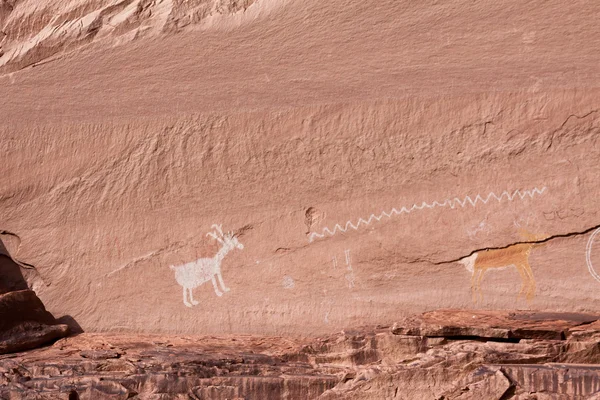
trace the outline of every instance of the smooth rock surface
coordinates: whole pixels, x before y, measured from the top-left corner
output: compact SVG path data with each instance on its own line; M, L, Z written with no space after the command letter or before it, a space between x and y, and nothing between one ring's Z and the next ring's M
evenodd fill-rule
M600 160L600 5L588 2L364 1L321 0L191 1L23 0L0 3L0 152L3 158L0 179L0 229L14 239L6 246L12 257L30 265L24 279L54 315L70 315L84 330L181 334L240 334L313 336L355 326L393 323L401 316L442 308L582 312L593 313L600 309L599 189Z

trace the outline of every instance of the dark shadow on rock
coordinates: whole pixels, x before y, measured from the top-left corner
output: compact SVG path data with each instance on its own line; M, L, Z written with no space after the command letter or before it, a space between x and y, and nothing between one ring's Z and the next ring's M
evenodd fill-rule
M79 333L83 331L80 325L70 316L65 316L57 320L45 308L43 304L34 291L29 290L22 268L30 269L35 273L35 268L31 265L16 260L0 237L0 354L10 353L27 350L51 343L71 333Z
M45 308L41 301L32 290L20 290L0 295L0 354L29 350L52 342L68 335L69 329L67 325L58 324L56 320Z
M8 293L8 292L28 289L28 285L22 273L21 268L8 254L8 252L1 239L0 240L0 294Z
M69 332L72 334L79 334L85 332L82 328L76 321L73 317L69 315L65 315L57 319L57 323L67 325L69 328Z

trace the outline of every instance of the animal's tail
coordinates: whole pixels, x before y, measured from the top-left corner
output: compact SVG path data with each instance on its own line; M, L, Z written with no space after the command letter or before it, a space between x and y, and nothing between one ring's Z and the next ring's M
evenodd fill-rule
M474 268L476 259L478 254L477 253L473 253L473 254L458 261L458 263L463 264L468 271L472 273L474 272Z

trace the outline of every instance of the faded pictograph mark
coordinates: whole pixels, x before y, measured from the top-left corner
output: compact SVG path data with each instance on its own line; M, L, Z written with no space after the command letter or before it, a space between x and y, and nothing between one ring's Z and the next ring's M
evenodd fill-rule
M593 278L599 282L600 282L600 276L595 270L593 266L591 256L592 252L592 248L596 237L600 232L600 228L597 228L592 234L589 239L587 243L586 250L586 261L588 269Z
M558 219L563 220L572 217L576 218L582 216L585 212L584 208L580 207L572 207L568 208L559 210L544 212L543 211L543 215L545 219L550 221Z
M214 231L207 234L218 242L221 246L213 258L200 258L194 261L178 266L169 266L175 273L175 278L177 282L183 289L183 301L184 305L191 307L200 303L193 298L193 289L194 289L206 282L211 281L216 295L221 296L230 290L224 283L221 273L221 263L224 257L231 251L235 249L243 249L244 247L232 232L223 233L221 225L212 224Z
M536 285L532 270L529 261L529 256L533 248L543 246L534 242L546 239L547 235L532 234L522 229L519 232L521 237L524 241L533 243L520 243L501 249L494 249L477 252L459 261L472 274L471 279L471 293L475 302L483 299L483 294L481 288L481 283L486 272L492 269L501 270L511 267L515 267L521 278L522 285L518 296L525 295L527 300L533 299L536 289Z
M289 276L284 276L283 280L282 285L284 289L293 289L295 286L295 282L293 278Z
M355 284L355 279L354 272L352 266L351 259L350 250L346 249L345 252L346 268L348 272L348 273L345 274L345 280L346 278L348 288L354 288Z
M324 213L317 209L313 207L310 207L306 210L305 215L305 221L304 221L307 228L307 233L310 233L310 229L311 230L313 225L319 223L324 217Z
M486 220L482 221L478 224L478 225L473 228L469 229L467 229L467 234L471 240L472 240L480 234L483 233L488 233L492 230L491 229Z
M338 266L337 257L334 255L332 259L333 267L333 269L337 269Z
M369 226L374 222L378 222L385 218L391 219L393 216L397 216L403 214L407 214L425 209L432 209L437 207L454 209L458 207L463 208L468 205L475 207L478 203L485 204L492 200L500 202L504 200L511 202L515 200L522 200L527 197L532 198L536 195L543 195L548 188L544 187L540 189L536 188L529 190L515 190L511 192L505 191L498 195L493 192L484 197L478 194L473 198L466 196L462 199L457 197L445 200L440 202L436 200L431 203L423 202L420 204L414 204L410 207L404 206L399 209L393 207L391 210L382 212L378 215L372 214L366 219L360 218L355 222L349 220L343 225L337 224L332 228L326 227L319 233L314 231L308 235L309 242L322 238L331 237L339 233L344 233L351 229L356 231L362 226Z
M330 316L332 310L333 302L330 300L325 303L327 303L327 309L325 312L323 320L324 320L324 323L329 324L330 322L329 316ZM322 302L322 307L323 305L325 302Z

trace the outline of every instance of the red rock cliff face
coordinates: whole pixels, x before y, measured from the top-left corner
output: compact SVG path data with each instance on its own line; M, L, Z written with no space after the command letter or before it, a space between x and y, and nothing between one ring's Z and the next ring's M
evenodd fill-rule
M1 3L0 21L3 25L0 97L2 168L0 183L1 229L14 233L20 242L10 253L36 268L27 281L54 315L71 315L86 330L161 333L242 333L314 335L349 326L391 322L400 315L444 307L584 311L597 311L600 280L599 189L600 124L598 6L583 2L506 3L370 1L258 1L250 2L54 2L43 7L26 1Z

